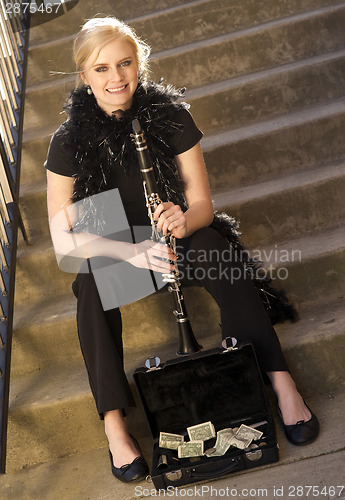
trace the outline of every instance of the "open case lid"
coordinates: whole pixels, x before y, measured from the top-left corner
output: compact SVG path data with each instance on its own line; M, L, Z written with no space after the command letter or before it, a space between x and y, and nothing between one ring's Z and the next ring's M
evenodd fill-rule
M143 368L137 369L134 374L134 379L147 416L153 438L157 438L160 431L179 434L185 433L187 427L211 420L217 429L229 422L269 412L261 375L252 344L247 344L238 349L226 351L219 349L197 353L187 357L168 361L156 369L150 370Z

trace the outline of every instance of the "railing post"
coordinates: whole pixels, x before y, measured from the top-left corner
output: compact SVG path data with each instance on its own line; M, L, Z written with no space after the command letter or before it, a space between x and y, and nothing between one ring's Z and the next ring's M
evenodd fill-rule
M24 104L29 14L24 14L21 10L22 1L11 2L0 0L0 472L5 474L6 466L6 454L8 413L13 316L15 272L18 227L21 228L24 238L27 239L18 204ZM7 12L10 4L16 5L17 12Z

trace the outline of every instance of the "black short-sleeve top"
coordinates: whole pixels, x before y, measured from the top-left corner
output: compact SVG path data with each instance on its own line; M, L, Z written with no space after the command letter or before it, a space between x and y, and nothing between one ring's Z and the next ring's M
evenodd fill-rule
M130 225L144 225L148 223L147 210L144 197L141 177L139 167L136 175L127 175L122 168L114 168L111 172L109 185L109 189L118 188L120 193L123 205ZM196 125L191 115L187 109L184 108L176 111L174 121L182 126L177 128L171 138L170 147L174 155L178 155L187 151L197 144L201 139L203 134ZM61 126L52 136L49 147L45 167L49 170L57 174L69 177L73 177L77 173L75 170L75 163L71 157L71 153L64 147Z

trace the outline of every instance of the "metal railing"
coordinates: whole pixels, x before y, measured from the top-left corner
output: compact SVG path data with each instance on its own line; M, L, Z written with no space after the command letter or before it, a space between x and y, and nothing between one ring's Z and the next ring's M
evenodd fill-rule
M12 335L15 271L18 226L21 230L24 238L27 242L27 237L19 209L19 184L24 105L26 64L27 56L28 25L29 21L28 13L24 13L21 0L13 2L0 0L0 472L5 473L6 463L7 426L8 416L10 370Z

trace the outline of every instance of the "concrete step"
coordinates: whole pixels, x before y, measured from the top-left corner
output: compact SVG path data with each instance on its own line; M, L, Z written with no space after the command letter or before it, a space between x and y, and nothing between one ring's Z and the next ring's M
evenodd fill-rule
M343 277L345 261L344 232L344 226L339 226L303 236L295 239L264 247L252 247L247 246L255 257L260 257L266 265L266 276L270 278L277 278L276 287L285 289L298 310L302 311L314 304L335 300L345 295L345 287ZM35 253L23 250L18 259L16 296L16 303L30 308L36 308L35 304L40 303L44 300L57 300L64 296L69 290L75 275L67 273L58 270L54 253L49 241L43 241L35 246ZM150 308L154 307L155 297L148 297L139 302L125 307L132 311L133 318L137 318L139 313L143 319L150 316ZM198 311L202 303L205 310L209 311L209 296L203 293L204 289L194 288L192 294L187 287L186 293L191 293L192 307ZM159 306L169 311L171 307L171 298L168 294L164 294L160 297ZM151 330L150 322L141 328L149 335ZM156 314L160 316L163 322L165 316L160 313L158 308ZM274 257L278 258L277 262L270 261ZM205 328L209 328L209 324L205 321ZM134 331L137 325L133 324ZM246 245L245 236L243 240Z
M22 146L21 181L24 184L32 182L46 182L46 171L44 167L44 161L46 160L48 148L51 136L54 131L58 126L57 122L53 127L42 129L37 129L34 134L24 134ZM62 122L64 120L57 114L58 119L59 117Z
M228 88L227 92L223 92L223 84L200 90L187 94L187 99L191 104L191 111L197 124L205 133L202 143L206 164L208 168L210 182L213 189L224 189L224 185L236 187L285 172L311 167L324 163L345 159L344 145L339 132L345 125L345 101L341 99L310 106L274 117L259 116L260 121L246 125L240 124L234 128L234 119L232 119L231 106L238 106L237 116L240 121L241 109L245 100L241 102L241 82L236 81L233 91ZM50 137L58 124L52 125L25 132L22 155L22 183L45 182L46 173L43 164L46 158ZM227 100L226 96L229 91L235 96L240 94L240 99ZM253 109L247 113L247 119L260 114ZM222 94L225 100L224 107L226 113L222 114L221 99ZM66 116L57 112L55 116L62 122ZM201 104L207 107L209 114L204 115ZM343 92L342 88L334 93L330 92L330 97ZM227 125L226 129L217 131L218 126ZM337 64L343 57L334 55ZM276 113L269 105L266 111ZM208 103L213 103L213 109L208 107ZM284 104L285 109L294 105ZM260 78L255 82L261 85ZM337 72L335 78L340 78ZM269 96L274 98L274 92ZM37 121L41 120L37 114Z
M252 498L281 498L288 500L300 484L299 493L313 491L316 496L323 491L325 498L336 498L344 500L343 477L342 473L345 454L343 450L343 434L339 432L340 421L339 417L342 413L345 400L343 395L330 396L325 394L310 403L319 417L322 427L321 435L314 444L302 448L294 447L287 443L277 422L280 461L265 467L235 473L210 481L204 481L171 491L175 496L198 498L203 492L203 498L209 499L218 496L223 496L226 491L232 492L232 498L238 499L251 493ZM0 492L2 500L36 500L41 494L45 500L99 500L111 500L115 499L132 500L139 498L157 498L159 492L155 490L153 484L143 481L137 484L125 484L115 480L111 474L107 447L59 459L11 473L6 474L0 486ZM147 437L139 441L145 457L150 461L152 452L152 440ZM306 485L311 485L315 489L308 490Z
M334 0L304 0L300 2L296 0L291 0L287 3L281 0L273 2L268 9L266 0L256 0L254 9L251 0L244 0L239 4L235 3L231 5L223 0L197 0L186 2L180 0L148 1L144 3L137 0L131 3L131 12L128 11L128 6L125 1L117 2L115 9L111 0L84 0L60 20L53 20L46 24L31 29L30 44L34 46L49 41L58 41L62 37L72 36L78 31L83 19L95 17L98 12L105 16L112 15L124 20L137 30L139 35L151 36L153 44L159 44L163 46L181 44L181 40L203 39L213 35L216 29L218 34L225 30L229 32L277 18L286 16L311 9L341 3ZM187 28L183 23L186 17L189 21ZM184 32L185 28L189 35Z
M69 286L64 291L64 295L47 296L37 300L32 300L29 305L17 300L14 322L15 333L13 344L12 376L20 376L46 370L52 367L59 366L61 370L82 361L76 327L76 300ZM166 292L159 296L153 295L146 298L141 301L126 305L121 308L124 332L124 344L128 349L141 350L149 350L154 338L155 348L163 349L176 345L178 333L175 319L172 314L173 306L173 298ZM220 340L219 314L218 307L203 288L193 287L184 287L184 293L188 307L189 315L193 317L193 329L204 338L210 335L216 335ZM199 314L200 303L203 303L203 316Z
M344 299L345 293L343 276L345 267L345 247L344 242L345 226L337 227L314 233L281 243L273 245L268 248L256 247L252 255L258 257L262 256L266 263L267 277L277 278L274 284L277 288L281 287L285 289L290 299L296 306L298 310L302 311L315 304L319 303L321 307L326 307L334 301Z
M146 40L154 52L158 52L187 44L252 26L307 10L334 4L334 2L321 0L317 2L299 2L295 0L288 3L278 2L272 9L268 9L263 0L256 3L256 9L252 9L251 1L246 0L240 4L231 5L221 0L200 0L174 6L166 9L129 20L130 24L142 38ZM72 48L75 31L69 35L61 36L57 39L50 37L41 43L30 43L28 63L28 78L31 85L49 80L50 71L66 72L74 70L72 59ZM108 13L101 9L107 15L113 15L113 5ZM73 15L81 8L77 6ZM69 30L73 25L69 22Z
M274 177L289 172L295 172L333 162L345 160L345 153L343 141L340 132L345 126L345 100L340 100L326 104L315 106L246 126L222 131L207 136L201 141L205 160L208 170L210 184L213 192L224 189L224 186L240 187Z
M12 343L13 353L11 368L12 377L25 375L29 373L41 372L55 366L59 366L62 371L65 366L77 363L81 364L82 360L76 328L76 300L71 289L66 289L63 297L45 298L41 300L23 304L17 300L14 315L14 328L15 332Z
M200 87L186 92L186 99L191 105L191 111L196 121L205 134L213 134L218 130L235 128L276 116L324 103L343 97L344 93L342 83L345 79L344 61L345 55L345 49L329 54L322 54L309 59L288 64L268 70L261 71Z
M113 0L79 0L78 4L71 10L62 16L30 30L30 45L44 43L49 40L54 40L74 34L79 30L81 26L87 19L92 18L98 15L107 16L112 15L125 20L135 16L141 16L161 10L172 8L185 3L184 0L147 0L144 2L140 0L131 0L130 8L126 0L117 0L115 6ZM321 4L327 4L327 0L324 0Z
M324 105L312 107L245 127L206 135L202 141L202 145L212 191L224 190L224 186L240 187L275 177L280 174L284 175L306 169L312 169L316 166L321 166L327 163L340 161L345 158L344 144L340 132L345 126L345 101L341 100ZM32 208L23 205L23 212L34 217L29 224L33 231L46 233L48 227L46 221L45 208L43 209L46 173L43 165L47 152L51 132L46 129L38 140L27 135L23 147L22 182L21 193L34 197L38 188L42 192L40 205L33 201ZM39 226L33 220L40 211L43 219ZM24 195L21 203L25 204Z
M42 55L49 44L55 61L48 68L57 70L58 56L54 55L55 39L64 36L67 43L84 19L100 12L126 18L130 6L133 22L148 40L151 35L156 50L152 63L157 79L162 75L170 82L191 87L192 111L198 123L208 133L202 142L218 207L234 205L243 215L242 228L255 256L263 256L268 270L280 278L276 284L285 288L299 311L302 320L277 326L282 346L298 386L321 421L322 433L313 445L300 449L288 445L277 428L282 460L268 468L232 476L234 485L269 487L284 483L287 493L292 484L341 484L343 457L342 409L345 401L344 342L345 330L343 270L345 266L344 225L338 225L342 216L342 198L344 148L339 131L344 130L345 100L332 101L343 96L343 67L345 3L323 0L295 0L271 2L244 0L231 6L218 0L185 3L179 0L118 1L83 0L74 10L58 19L31 31L31 42ZM40 83L29 88L25 122L23 208L31 238L31 247L20 246L18 261L8 452L8 474L0 485L0 498L71 498L75 499L137 498L135 487L116 483L110 473L103 425L98 419L77 340L75 318L75 300L69 288L74 276L58 270L48 232L46 217L43 163L50 135L64 116L58 116L64 97L74 85L74 75L63 79ZM158 354L163 360L175 357L177 333L169 294L163 294L159 302L155 295L122 308L125 335L126 369L131 380L134 371L149 355ZM185 289L186 302L196 336L206 350L219 344L219 310L203 289ZM130 428L143 442L145 455L149 458L152 445L142 406L128 416ZM246 227L261 229L258 239L248 240ZM201 106L209 106L216 108L221 102L222 112L202 114ZM247 212L247 202L253 196L255 213ZM232 186L233 200L223 193L225 186ZM229 477L211 484L228 487ZM268 220L269 230L263 228L258 215ZM151 15L147 13L165 7L166 12ZM159 29L168 41L164 46ZM190 21L187 30L182 17ZM253 187L260 185L260 195Z
M244 235L244 243L248 247L268 244L274 242L281 244L290 238L309 234L312 239L315 230L342 223L343 214L341 210L343 195L339 186L344 185L344 163L318 167L310 171L304 171L236 190L215 193L215 207L220 210L226 209L230 214L239 217ZM29 197L22 199L23 213L32 215L27 220L36 221L28 226L32 246L22 245L18 253L17 274L21 286L16 291L17 300L25 301L47 295L52 296L69 287L74 275L58 271L56 260L49 234L46 218L45 191L32 194L32 202ZM344 248L340 239L339 248ZM37 230L41 224L42 231ZM295 282L290 283L295 288ZM26 207L33 207L29 211ZM42 227L46 224L46 230Z
M269 9L265 0L256 0L254 9L251 0L243 0L239 2L227 2L223 0L199 0L186 3L183 5L129 20L130 24L137 30L140 35L146 36L154 51L162 50L184 45L194 41L207 39L215 35L232 32L269 21L320 7L335 5L342 2L332 0L305 0L301 2L297 0L292 0L287 3L280 0L273 2Z
M229 31L233 25L233 21L229 14L234 9L224 5L224 0L202 0L174 6L167 9L129 20L130 24L142 38L147 41L154 51L158 51L185 44ZM72 48L75 32L58 39L50 39L42 43L30 44L28 63L28 77L31 85L49 80L50 71L67 72L74 71ZM111 11L107 14L102 10L106 15L113 14L113 6L109 7ZM199 17L202 9L203 16ZM245 22L244 18L242 14L242 22Z
M61 80L53 79L46 84L39 84L32 87L28 85L26 92L24 119L24 125L25 135L29 135L29 137L33 135L37 137L37 128L41 134L42 122L42 118L44 115L44 129L46 130L51 128L55 129L67 118L65 114L62 110L66 99L71 92L75 88L76 80L76 76L72 75Z
M102 425L98 418L94 403L90 396L86 372L84 365L80 364L61 369L59 367L30 375L26 374L21 377L12 377L11 382L11 408L9 417L8 430L7 462L9 472L26 466L44 462L60 457L97 448L105 444Z
M345 7L343 3L339 5L322 8L270 22L246 29L208 39L206 44L202 41L156 53L151 64L153 74L156 80L163 76L169 82L178 87L194 88L214 82L300 60L320 54L344 48L344 42L342 31L345 15ZM190 69L187 73L184 68Z
M98 419L88 384L86 372L82 363L75 363L68 366L56 364L42 371L12 378L9 429L8 456L8 472L61 457L89 451L105 445L102 424ZM345 376L343 360L343 349L345 333L345 320L343 301L329 310L313 310L298 323L284 325L280 334L281 342L292 372L300 389L308 400L322 396L339 395L344 393L345 385ZM134 370L143 364L148 355L158 354L162 361L176 357L175 351L177 343L171 336L165 346L155 342L148 345L145 332L137 329L137 342L135 347L126 342L125 349L126 369L131 381ZM136 411L130 414L130 418L140 437L148 436L142 407L139 405ZM219 345L219 336L207 334L197 336L206 350ZM313 373L312 380L307 376Z
M309 245L303 240L296 239L291 242L264 248L256 247L251 249L251 254L266 263L267 275L272 278L281 277L276 281L277 286L285 289L298 310L302 318L310 315L309 310L320 303L325 313L338 301L343 305L344 289L342 282L342 269L344 258L343 240L344 228L337 228L309 237ZM76 310L76 300L70 288L72 277L67 275L65 287L55 292L37 298L33 296L31 301L17 300L15 308L12 371L13 376L41 371L57 365L66 366L82 361L77 337L75 316ZM126 346L149 349L153 338L157 348L162 349L168 344L177 342L177 329L172 314L172 298L167 292L158 297L154 295L121 308L125 335L124 341ZM189 314L196 336L202 338L203 346L208 335L220 335L218 307L203 288L193 287L183 287ZM286 328L289 332L289 325L277 325L278 332ZM285 334L285 345L288 346L289 336ZM47 290L47 283L41 283L42 289ZM140 324L140 335L138 338L138 324ZM303 334L303 326L300 330L299 336ZM21 279L16 283L22 283ZM292 340L296 337L294 333ZM337 262L342 259L342 263Z
M223 191L213 190L213 194L216 210L225 211L235 217L240 221L248 245L263 245L286 240L307 233L339 224L344 220L345 211L342 207L342 201L345 196L345 161L294 172L290 172L264 181L241 187L227 188L231 183L223 184ZM20 205L26 228L30 237L35 238L49 233L46 205L46 191L45 184L33 183L22 187L21 192Z
M40 300L44 297L54 297L63 295L65 291L70 289L70 286L74 278L72 274L66 273L59 270L55 255L50 237L47 232L46 236L40 240L30 237L30 244L20 243L17 255L16 276L15 299L15 303L25 303L27 307L35 301Z
M345 83L345 50L341 50L331 54L323 55L271 69L213 84L195 89L186 93L186 99L191 105L191 110L196 121L204 133L213 133L217 130L248 124L254 121L262 120L268 117L293 111L343 97L344 93L341 82ZM60 115L54 104L46 117L46 125L56 127L56 119L62 120L65 115ZM33 110L34 102L41 107L42 103L35 91L28 99L27 110ZM39 113L34 122L30 123L30 119L26 117L26 130L34 130L33 126L38 123ZM53 92L57 101L55 105L62 109L60 92ZM44 140L45 155L47 146ZM42 155L39 162L42 163ZM26 133L26 137L31 134ZM50 88L48 93L52 92Z
M180 87L194 88L255 72L269 69L315 56L343 49L345 44L339 33L341 23L345 21L345 5L329 7L298 15L268 23L232 34L224 34L208 40L207 45L202 41L155 54L152 60L153 79L158 80L163 76L168 82ZM29 131L42 125L42 113L44 113L46 127L58 125L58 114L61 110L65 99L75 85L75 75L66 76L42 83L34 84L29 76L25 107L25 129ZM281 81L282 89L291 94L298 90L291 90L288 82ZM311 94L317 91L319 75ZM74 71L73 67L63 68L64 72ZM65 51L60 50L57 52L65 58ZM257 115L254 109L251 119ZM313 41L306 39L308 35L312 37ZM315 31L323 34L316 37ZM300 92L305 93L305 88L300 88ZM315 98L309 96L310 100L315 102ZM246 106L250 106L248 96ZM256 47L262 48L262 54ZM281 40L285 41L282 48ZM291 85L297 83L291 80ZM184 71L188 66L189 72ZM304 98L308 103L308 96Z
M20 209L27 232L30 239L34 239L40 236L49 234L49 227L47 209L47 198L46 179L38 182L32 182L28 184L22 184L20 190ZM41 167L44 172L45 170L43 164Z
M342 201L345 196L345 163L342 162L286 174L267 181L240 188L231 189L215 193L214 198L216 209L230 214L240 221L242 231L249 246L257 245L261 246L288 240L295 238L299 236L340 224L344 221L345 213L342 212Z

